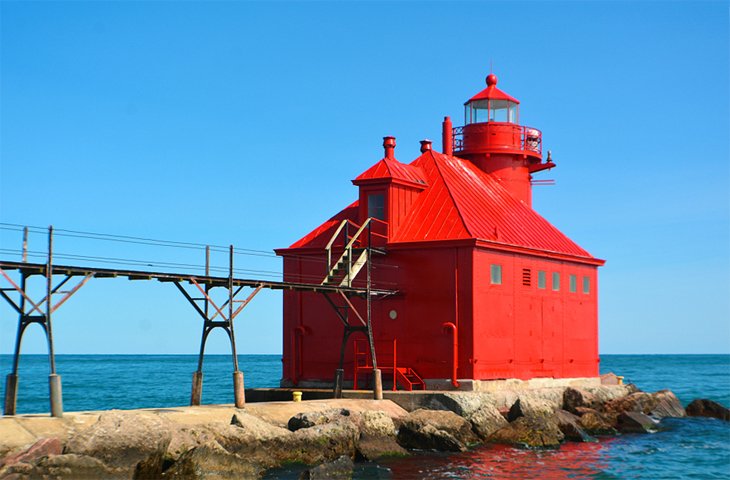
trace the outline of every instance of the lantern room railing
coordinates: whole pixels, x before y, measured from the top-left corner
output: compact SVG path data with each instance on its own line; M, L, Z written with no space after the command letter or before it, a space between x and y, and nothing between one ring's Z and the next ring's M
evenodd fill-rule
M486 123L476 123L453 128L453 146L454 154L467 153L483 153L499 151L524 153L542 157L542 134L540 130L530 127L503 122L488 122Z

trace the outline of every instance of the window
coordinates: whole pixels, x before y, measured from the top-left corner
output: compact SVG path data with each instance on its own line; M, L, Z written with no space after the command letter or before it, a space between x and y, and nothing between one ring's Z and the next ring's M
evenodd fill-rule
M560 274L557 272L553 272L552 275L552 290L555 291L559 291L560 289Z
M545 289L546 287L546 272L544 271L538 271L538 281L537 279L539 289Z
M502 265L492 264L490 270L490 283L496 285L502 285Z
M589 294L590 292L590 279L588 276L584 276L583 279L583 293L585 294Z
M527 268L523 268L522 271L522 280L523 286L531 286L531 269Z
M577 279L576 275L571 274L569 277L569 288L570 292L575 293L577 290Z
M385 219L384 214L384 194L369 194L368 197L368 217L377 218L375 219L383 220Z

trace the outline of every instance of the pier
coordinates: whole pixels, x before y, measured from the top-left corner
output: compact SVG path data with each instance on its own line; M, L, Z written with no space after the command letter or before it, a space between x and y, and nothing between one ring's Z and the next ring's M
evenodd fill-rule
M368 273L363 286L355 286L351 281L340 284L328 282L331 266L326 265L324 280L318 282L311 279L304 281L276 281L237 277L234 268L234 245L228 247L227 276L211 275L210 247L205 245L205 269L203 275L147 270L104 268L94 266L54 264L54 229L50 226L47 231L47 249L44 263L28 262L28 227L23 227L22 251L2 250L3 254L13 253L21 256L21 261L13 261L0 258L0 295L18 315L12 371L7 375L4 405L4 415L15 415L17 410L18 372L23 335L30 325L38 324L46 336L50 369L49 380L50 412L53 417L63 417L63 407L61 377L56 373L52 320L55 312L91 279L124 278L135 281L155 281L173 284L203 321L197 370L193 374L190 405L195 406L201 403L203 380L203 365L206 342L209 335L216 327L224 330L229 339L233 363L234 404L239 409L245 405L245 391L244 374L239 369L235 338L234 321L262 289L304 291L322 294L334 310L344 327L343 344L352 331L361 331L368 339L373 358L375 354L372 332L370 301L396 294L396 290L373 288L370 276L370 268L364 268ZM45 290L39 296L30 291L28 281L33 275L45 278ZM217 288L226 290L226 301L217 303L211 296L211 291ZM373 399L383 399L381 382L375 381L373 387ZM341 367L334 375L340 382L335 382L334 393L336 397L341 396ZM358 297L366 299L366 308L360 313L351 300ZM368 265L371 260L371 246L369 242L361 247L368 253L363 257ZM18 225L0 224L11 230L21 230ZM344 311L353 311L355 319L354 325ZM140 239L149 242L159 242L155 240ZM108 237L104 234L88 234Z

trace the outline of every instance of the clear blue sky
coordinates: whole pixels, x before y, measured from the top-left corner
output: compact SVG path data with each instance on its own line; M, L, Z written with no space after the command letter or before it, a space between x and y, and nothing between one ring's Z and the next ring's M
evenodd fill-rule
M5 2L1 2L0 113L0 222L243 247L267 251L288 245L356 197L350 181L382 156L382 136L396 135L398 160L409 162L418 155L418 140L429 137L440 150L440 121L447 114L459 125L464 101L481 89L491 61L501 88L521 100L521 122L541 129L558 168L540 178L555 178L557 186L535 188L534 208L593 254L608 261L600 271L600 349L602 353L730 353L730 273L729 38L727 2L295 2ZM58 353L196 353L202 324L171 284L96 279L92 281L56 313L54 325ZM237 333L240 353L281 352L281 293L265 292L238 318ZM58 237L57 252L112 257L202 263L201 252ZM11 352L17 318L5 304L0 306L0 353ZM238 255L239 268L280 270L278 259ZM41 331L35 327L26 338L24 353L45 352ZM2 232L0 249L20 248L18 232ZM213 335L209 352L228 352L220 331ZM31 236L31 251L46 248L42 235Z

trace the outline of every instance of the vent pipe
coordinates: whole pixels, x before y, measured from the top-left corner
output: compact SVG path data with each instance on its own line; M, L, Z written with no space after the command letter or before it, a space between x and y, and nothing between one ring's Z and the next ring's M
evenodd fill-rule
M425 139L420 141L421 146L420 151L422 153L432 150L432 141L428 139Z
M452 123L450 117L446 116L444 119L442 126L442 149L443 153L450 156L453 155L453 132Z

